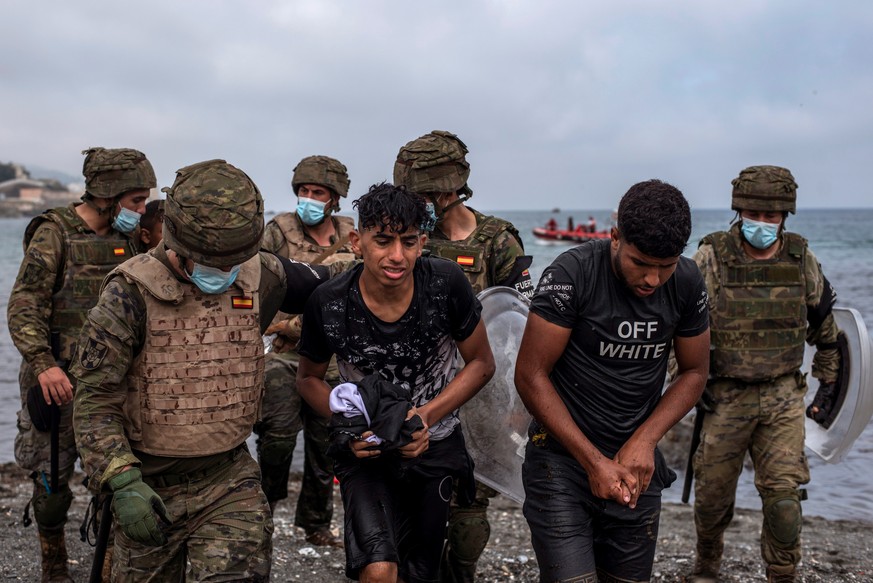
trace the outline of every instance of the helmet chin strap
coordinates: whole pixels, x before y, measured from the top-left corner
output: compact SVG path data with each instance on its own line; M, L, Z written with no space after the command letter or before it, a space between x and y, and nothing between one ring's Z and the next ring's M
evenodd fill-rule
M438 196L445 193L440 193L438 194L428 194L427 196L434 205L434 210L437 216L438 220L442 218L447 211L456 206L463 203L470 198L466 193L462 193L458 194L458 199L445 206L440 205L437 201Z
M112 198L112 203L105 207L100 207L94 203L95 198L87 193L82 196L82 201L94 210L96 211L99 216L103 216L107 214L111 217L113 213L115 207L117 203L117 197Z

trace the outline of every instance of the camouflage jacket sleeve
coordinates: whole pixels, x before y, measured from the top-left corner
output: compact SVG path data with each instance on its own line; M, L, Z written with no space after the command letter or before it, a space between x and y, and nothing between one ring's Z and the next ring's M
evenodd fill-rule
M820 264L811 250L807 248L807 252L805 260L805 278L807 286L807 293L806 297L809 317L806 341L818 348L813 359L812 374L815 378L825 382L834 382L838 374L840 363L839 351L836 347L837 337L839 331L830 308L835 301L835 293L822 272ZM823 313L827 314L823 318L819 315Z
M36 375L56 365L55 359L51 352L50 339L50 321L52 310L52 299L55 284L64 261L64 245L62 236L57 226L50 222L46 222L38 227L25 252L19 272L9 298L7 312L8 327L14 344Z
M705 245L699 247L695 253L693 259L699 268L704 280L708 295L709 301L709 310L714 309L714 303L719 291L718 268L714 251L711 245Z
M492 258L493 264L491 268L494 278L495 285L501 285L514 288L525 296L532 297L533 293L533 284L528 269L530 265L530 259L526 257L521 243L512 232L505 230L497 235L492 242L493 248Z
M78 380L74 401L73 426L83 467L96 490L128 464L140 465L133 454L125 434L123 421L126 392L125 378L135 355L142 346L145 332L145 304L138 290L121 276L112 276L105 284L97 304L89 313L78 342L78 347L69 371Z
M262 249L271 253L279 253L282 249L285 243L284 235L276 222L272 220L266 224L261 243L261 247Z

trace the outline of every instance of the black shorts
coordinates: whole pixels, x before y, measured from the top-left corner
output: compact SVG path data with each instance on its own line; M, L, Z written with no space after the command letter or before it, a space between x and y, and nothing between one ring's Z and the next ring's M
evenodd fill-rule
M669 484L671 471L659 460L666 475L653 477L653 485L639 497L636 508L632 509L612 501L595 497L591 492L586 473L571 455L528 443L522 472L526 498L522 510L530 528L532 544L540 567L540 581L547 582L574 580L611 580L633 582L648 581L651 576L658 532L661 503L661 483Z
M469 480L472 468L461 431L458 427L449 437L437 442L430 442L429 449L416 460L401 460L396 452L385 452L377 458L365 460L338 459L335 470L340 486L344 509L344 535L347 578L358 580L360 570L368 564L386 561L398 564L399 576L407 583L437 582L453 483L458 480Z

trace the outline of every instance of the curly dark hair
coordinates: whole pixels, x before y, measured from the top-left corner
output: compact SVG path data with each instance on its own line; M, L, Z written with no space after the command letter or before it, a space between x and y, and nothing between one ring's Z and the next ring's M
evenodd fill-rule
M140 220L140 225L144 228L151 230L156 224L163 221L164 211L164 200L159 199L157 200L153 200L147 203L145 209L145 213Z
M358 211L358 231L370 229L387 229L396 233L404 233L411 227L421 230L423 225L427 224L430 218L424 198L417 194L409 191L403 186L395 186L387 181L371 186L368 192L351 204Z
M667 183L654 179L634 184L622 198L618 207L617 228L622 239L634 245L644 254L660 259L678 257L684 251L691 233L691 218L689 206L681 191Z

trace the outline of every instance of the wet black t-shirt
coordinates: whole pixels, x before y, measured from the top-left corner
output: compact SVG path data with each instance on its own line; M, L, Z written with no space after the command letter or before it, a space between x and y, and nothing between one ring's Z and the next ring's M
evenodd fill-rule
M576 423L591 442L605 455L612 457L652 412L662 394L673 336L692 337L705 332L708 327L708 317L706 288L700 272L692 260L681 256L674 275L650 296L639 298L615 275L611 264L609 239L587 243L563 253L543 272L530 310L548 321L572 330L567 346L552 370L551 380Z
M456 343L469 337L478 325L481 314L481 306L462 270L453 262L438 258L421 257L413 269L414 294L408 310L395 322L385 322L376 317L365 305L359 287L359 279L364 266L360 265L318 287L308 301L304 313L299 353L314 362L323 363L336 353L342 380L354 382L370 374L377 373L387 380L410 390L413 404L420 407L436 397L454 377L460 364ZM440 440L452 433L459 421L456 411L430 427L431 439Z

